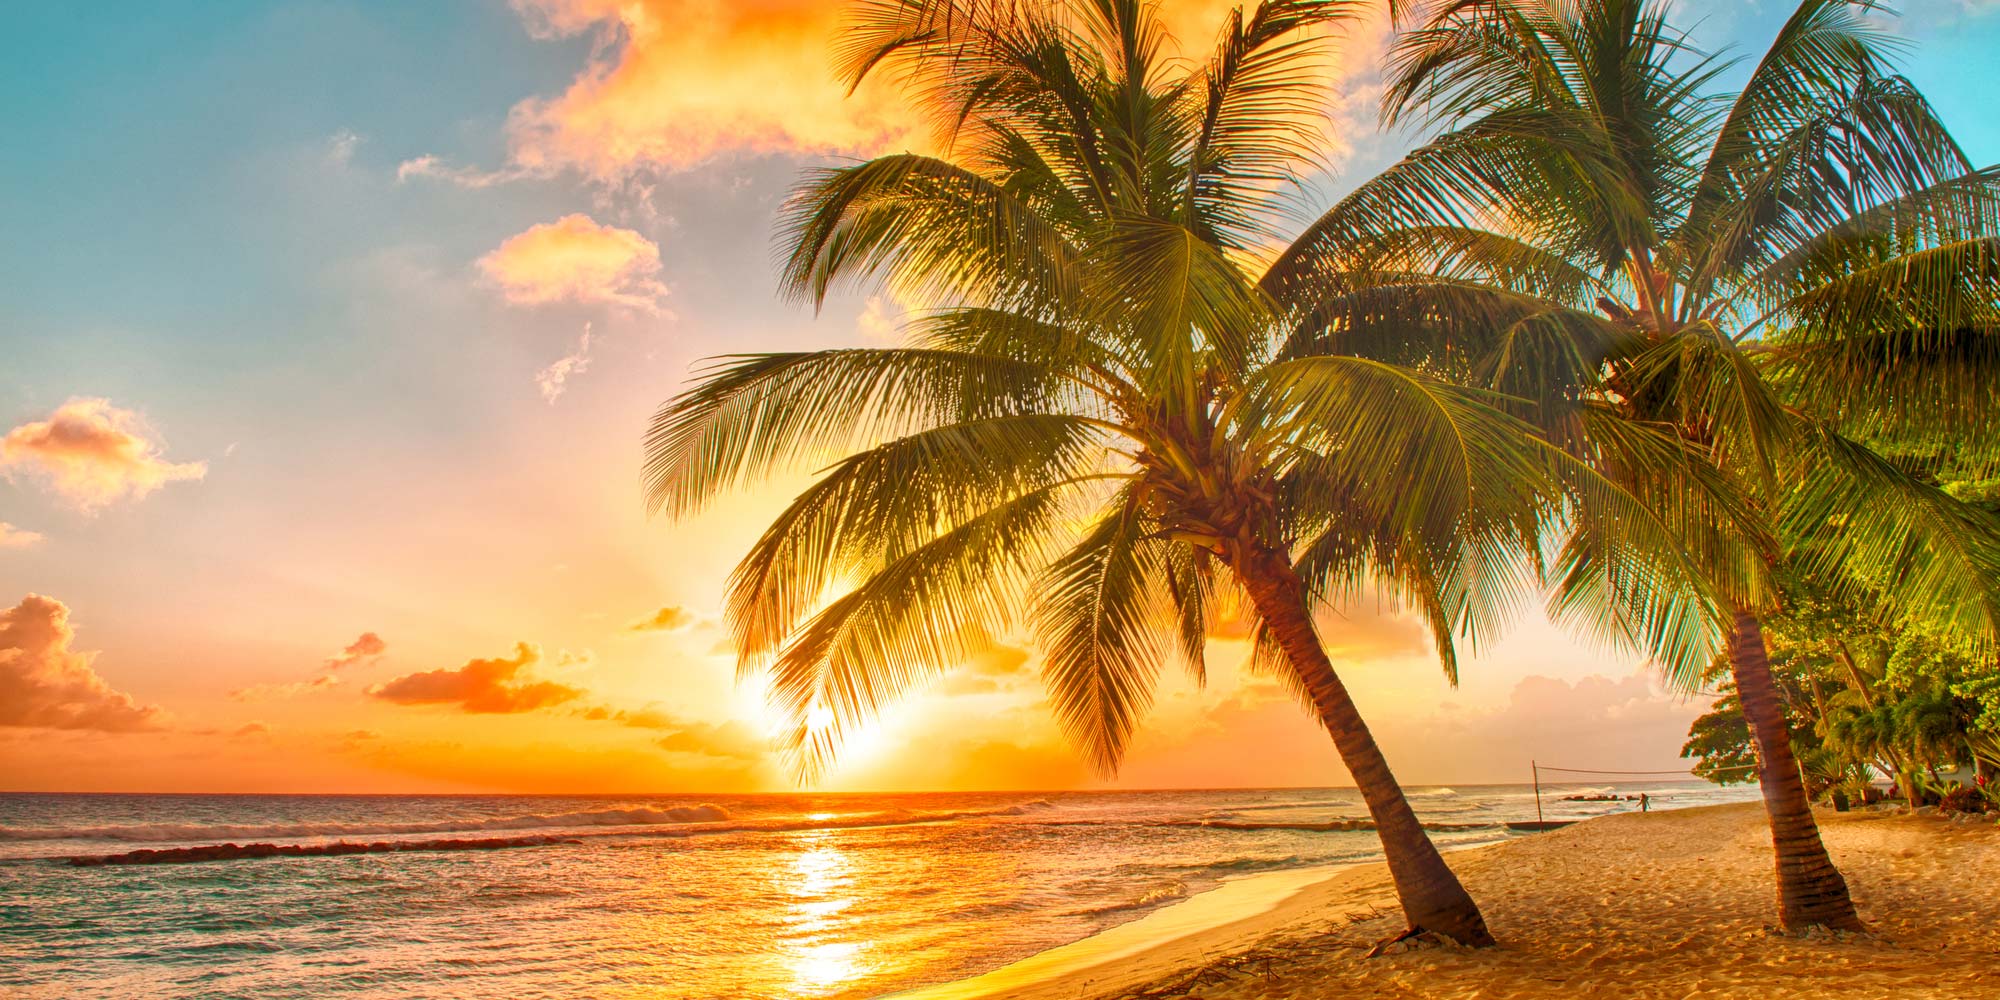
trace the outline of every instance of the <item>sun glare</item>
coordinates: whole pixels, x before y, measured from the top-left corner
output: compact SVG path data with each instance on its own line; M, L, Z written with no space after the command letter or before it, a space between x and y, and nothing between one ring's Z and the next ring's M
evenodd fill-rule
M828 708L822 705L815 705L807 714L805 721L807 729L814 734L822 733L832 727L835 721L834 713Z

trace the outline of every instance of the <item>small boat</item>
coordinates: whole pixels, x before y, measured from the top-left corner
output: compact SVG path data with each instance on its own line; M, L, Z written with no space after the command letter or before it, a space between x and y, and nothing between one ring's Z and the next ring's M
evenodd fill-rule
M1521 832L1541 832L1560 828L1572 825L1575 821L1554 820L1556 821L1510 821L1505 824L1508 829Z

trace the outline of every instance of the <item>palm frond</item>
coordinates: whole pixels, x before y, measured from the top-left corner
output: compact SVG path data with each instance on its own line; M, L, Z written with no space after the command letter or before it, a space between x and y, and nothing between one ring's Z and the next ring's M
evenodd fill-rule
M954 423L903 437L842 459L794 500L768 527L731 575L725 605L741 669L750 669L783 643L843 576L892 560L930 541L939 532L977 519L996 506L1032 492L1089 480L1103 467L1103 433L1088 420L1059 413L1027 413Z
M873 718L885 706L941 672L990 649L994 637L1010 629L1035 571L1050 556L1064 523L1064 485L1023 493L877 566L857 587L831 602L797 630L770 667L770 699L786 721L781 737L801 778L812 779L831 761L847 732ZM815 726L822 711L828 721Z
M1869 598L1890 614L1926 617L1949 626L1963 640L1989 651L2000 641L2000 523L1995 517L1903 472L1878 454L1821 426L1805 429L1795 479L1778 512L1781 529L1793 542L1792 558L1814 578L1835 582L1835 592Z
M655 413L646 439L643 486L649 509L679 517L698 510L716 495L754 479L805 462L826 462L843 451L953 420L1022 412L1055 390L1044 367L1011 358L924 349L845 349L814 352L722 357Z
M786 254L780 284L789 293L819 305L837 280L869 277L885 280L930 300L1045 309L1074 297L1079 255L1056 228L999 184L952 162L913 154L884 156L859 165L820 170L799 187L782 211L779 227Z
M1126 490L1074 548L1052 562L1037 589L1033 628L1044 657L1044 682L1060 725L1100 774L1114 772L1141 717L1150 706L1154 683L1175 636L1171 598L1165 593L1166 544L1146 538L1150 531L1136 491Z

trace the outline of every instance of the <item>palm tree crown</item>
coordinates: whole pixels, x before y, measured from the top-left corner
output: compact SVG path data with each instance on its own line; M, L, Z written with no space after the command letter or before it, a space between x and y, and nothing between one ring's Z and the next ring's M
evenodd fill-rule
M1496 394L1380 359L1299 348L1286 293L1246 273L1245 252L1278 243L1278 189L1311 158L1329 28L1359 9L1356 3L1270 0L1230 18L1210 59L1172 59L1152 4L1131 0L1020 2L878 0L858 5L843 60L849 79L894 72L937 123L942 156L899 154L818 172L800 188L783 217L786 289L818 304L841 279L872 277L939 306L912 325L910 346L725 358L659 412L648 441L647 491L656 508L683 515L726 489L784 466L842 455L766 531L732 577L727 608L744 666L770 665L773 692L807 771L824 763L848 726L1012 630L1028 627L1045 657L1044 679L1061 724L1101 770L1114 769L1168 662L1202 673L1205 636L1221 614L1257 621L1261 662L1291 683L1327 726L1376 817L1412 925L1490 943L1477 911L1429 844L1312 631L1312 608L1369 591L1412 603L1430 620L1446 670L1455 670L1454 641L1493 630L1532 587L1546 541L1582 574L1613 581L1660 645L1700 633L1714 610L1656 557L1675 537L1645 506L1551 447ZM1635 434L1640 452L1679 444Z

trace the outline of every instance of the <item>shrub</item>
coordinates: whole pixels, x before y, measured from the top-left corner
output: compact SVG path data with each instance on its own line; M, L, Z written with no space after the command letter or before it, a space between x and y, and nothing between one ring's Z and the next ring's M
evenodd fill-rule
M1980 789L1966 785L1960 785L1945 792L1938 802L1939 812L1944 813L1971 813L1978 814L1993 811L1992 803Z

